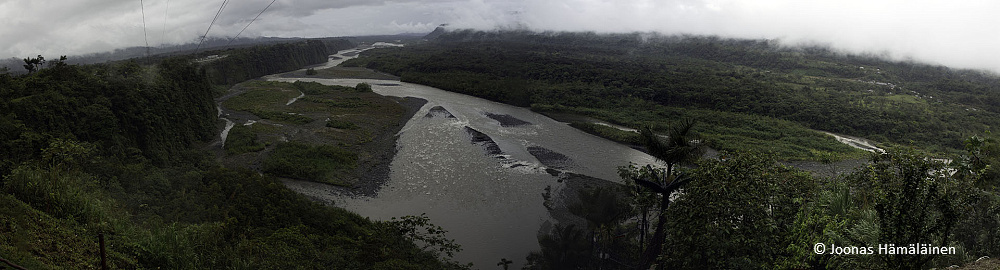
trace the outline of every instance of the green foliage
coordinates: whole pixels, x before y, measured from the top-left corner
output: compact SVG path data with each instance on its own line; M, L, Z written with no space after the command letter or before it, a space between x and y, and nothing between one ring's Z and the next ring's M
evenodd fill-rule
M304 115L285 112L268 110L260 109L262 110L251 110L250 112L259 117L263 119L266 119L301 125L310 123L315 120Z
M328 121L327 120L326 127L328 127L340 129L358 129L359 127L355 124L353 122L342 120L332 119Z
M27 70L29 74L36 71L41 68L41 67L45 62L44 58L40 55L39 55L35 58L24 58L23 60L25 64L25 65L22 66Z
M520 31L481 32L458 31L441 36L433 42L397 48L371 50L344 65L362 66L397 75L403 80L516 105L555 105L622 113L602 119L611 122L637 122L634 111L682 111L702 115L688 117L702 121L711 132L702 132L705 138L730 150L751 149L799 159L812 159L809 149L844 154L848 151L810 148L832 143L830 139L813 136L789 137L760 135L798 133L806 128L864 137L885 143L914 144L934 152L957 153L964 138L1000 124L1000 77L979 71L955 70L910 62L890 62L875 57L838 54L826 48L812 47L789 48L764 40L745 40L698 36L663 36L643 34L535 33ZM739 121L722 121L718 126L710 122L715 112L742 114L764 119L791 121L775 126L727 126L743 123ZM645 120L660 125L673 116L644 113L652 118Z
M684 187L684 191L668 211L667 239L664 247L663 264L670 268L700 268L741 269L772 268L777 264L776 259L786 255L785 247L793 243L789 233L796 215L804 199L815 187L808 174L779 165L770 158L752 154L725 154L726 158L722 160L704 160L690 173L695 180Z
M864 243L864 246L877 246L877 244L892 244L899 246L922 243L938 246L949 246L952 232L959 216L955 205L959 196L953 188L958 185L946 171L943 163L928 160L911 152L902 151L872 156L871 165L857 172L849 179L856 186L869 189L869 198L875 202L874 208L878 216L879 236L876 243ZM910 269L922 268L938 255L883 255L881 259L887 268Z
M372 92L372 90L371 85L363 82L362 83L358 83L355 87L356 91L361 92Z
M295 81L292 85L298 90L307 95L320 95L351 90L354 90L350 87L333 85L325 85L315 82L309 82Z
M582 122L573 122L569 125L588 133L622 143L634 145L638 145L641 144L639 134L635 132L625 131L612 127L590 123Z
M305 74L308 75L317 75L318 73L314 68L310 68L306 70Z
M293 43L285 43L270 45L263 45L246 48L234 49L223 51L210 51L199 54L200 58L210 55L220 55L219 59L204 63L202 69L212 83L219 85L231 85L262 76L296 70L304 66L323 63L327 61L328 53L327 45L318 40L311 40Z
M230 98L222 103L224 107L232 110L243 111L263 110L274 105L284 105L289 100L299 95L293 91L281 91L283 83L256 83L246 85L253 88L240 95Z
M96 232L72 220L56 218L49 215L7 193L2 193L0 197L0 216L4 217L0 222L0 254L6 259L28 269L50 269L57 268L90 269L99 268L100 262L94 247L98 246ZM135 262L122 258L122 254L113 247L109 250L110 267L126 268L135 266Z
M263 171L277 176L335 184L344 185L341 175L347 175L356 168L357 157L355 153L330 145L311 146L299 143L290 142L277 145L273 152L264 160Z
M587 238L583 231L576 229L574 225L563 226L561 225L556 225L551 234L539 235L539 244L541 247L541 252L531 252L526 259L528 262L524 269L540 270L559 269L579 269L586 265L590 258L589 245Z
M146 157L160 164L166 163L177 150L186 148L189 144L212 137L215 124L215 110L210 86L191 64L181 60L167 59L154 68L143 68L134 62L87 66L63 66L43 69L30 75L4 80L1 88L10 90L0 106L0 112L7 120L0 121L13 128L6 135L8 140L19 140L32 145L14 146L12 150L46 145L49 138L69 138L94 144L101 153L115 155L130 147L139 148ZM37 157L38 152L23 152L21 156L10 156L13 162Z
M251 127L242 125L236 125L230 130L224 145L227 154L231 155L235 155L250 152L257 152L263 150L266 146L265 144L258 141L257 134L253 131Z
M153 67L127 62L88 66L53 65L24 76L0 75L0 217L0 255L30 269L97 269L97 234L103 232L107 238L110 266L115 269L234 269L238 268L375 269L457 269L463 267L438 258L436 253L422 250L388 222L374 222L339 208L328 207L311 201L285 187L280 181L254 172L221 168L212 154L199 148L216 134L216 111L209 80L186 60L167 59ZM326 169L354 170L354 153L322 147L278 147L273 155L296 163L284 169L297 170L303 168L322 172ZM235 127L227 145L258 146L251 131ZM333 166L317 159L344 161Z
M321 98L309 97L303 97L302 100L310 102L325 104L331 107L346 108L358 108L368 106L369 104L356 97L352 98L325 99Z
M416 243L421 243L423 250L431 249L431 251L439 256L443 255L447 258L453 258L455 253L461 251L461 246L457 244L451 239L445 237L446 231L439 226L434 225L430 223L430 220L425 213L418 216L405 216L398 219L393 217L389 224L404 235L410 241Z
M619 109L598 109L579 107L551 106L538 104L533 105L532 110L547 112L562 112L585 115L620 125L633 128L650 127L657 132L666 133L671 126L680 124L682 119L696 119L699 123L692 130L699 135L705 144L717 150L728 151L755 151L772 154L784 160L813 160L830 159L837 160L862 157L865 152L838 142L828 135L808 129L793 122L761 116L696 109L688 109L650 105L646 101L637 100L634 104L623 103ZM613 130L609 127L594 127L600 132L596 135L630 143L632 135L638 140L638 133ZM575 124L580 127L587 132L587 125Z
M788 256L780 259L777 268L788 269L801 269L805 268L820 269L847 269L874 268L880 264L877 255L845 255L831 256L815 254L814 245L821 242L828 247L837 246L844 247L863 246L867 243L876 243L880 232L876 213L870 202L863 199L867 193L853 192L845 179L837 179L821 187L800 210L796 217L791 233L792 242L786 249Z
M958 211L962 217L955 227L954 239L961 244L971 257L977 258L983 256L995 256L1000 253L1000 194L997 189L1000 185L1000 174L997 170L1000 163L1000 145L992 134L988 132L985 137L971 137L966 142L966 149L968 154L953 162L955 173L953 177L966 184L958 192L963 195L956 205Z
M578 191L579 203L568 206L570 212L587 220L589 229L594 230L601 227L608 226L612 226L632 216L632 207L627 198L620 195L627 194L625 190L606 188L592 188Z

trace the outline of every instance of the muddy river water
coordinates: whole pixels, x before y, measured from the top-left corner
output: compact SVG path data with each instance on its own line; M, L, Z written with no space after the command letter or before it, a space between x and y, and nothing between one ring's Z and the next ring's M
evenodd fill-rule
M387 220L393 217L426 213L433 223L447 230L447 236L463 246L463 250L454 257L459 262L472 262L478 269L492 269L501 258L515 261L513 270L521 267L528 252L538 250L537 235L540 228L552 219L543 204L544 188L551 186L554 194L564 187L552 170L577 173L612 181L620 181L615 167L633 162L644 164L654 162L652 157L630 148L583 132L524 108L512 106L421 85L385 80L293 78L269 77L279 81L313 81L331 85L353 86L361 82L370 83L375 93L390 96L423 98L428 101L401 130L397 144L397 153L391 163L390 179L374 197L345 195L335 188L319 184L303 182L287 182L292 189L377 220ZM327 66L339 64L343 59L330 62Z

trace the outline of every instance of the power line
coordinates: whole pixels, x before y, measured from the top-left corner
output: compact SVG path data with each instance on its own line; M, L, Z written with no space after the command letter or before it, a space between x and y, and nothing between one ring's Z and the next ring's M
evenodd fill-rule
M224 0L223 4L220 7L205 33L202 37L197 48L196 49L195 54L199 51L202 44L207 37L207 36L209 32L221 13L228 2L228 0Z
M143 26L144 39L146 46L146 50L147 58L149 55L149 49L148 38L144 16L144 5L142 0L140 0L141 11Z
M261 12L244 27L238 34L227 43L228 47L234 40L240 36L242 32L243 32L263 13L277 0L272 0Z
M161 33L161 44L165 43L165 36L166 24L168 16L169 8L169 0L166 1L166 6L164 14L163 27L163 29Z

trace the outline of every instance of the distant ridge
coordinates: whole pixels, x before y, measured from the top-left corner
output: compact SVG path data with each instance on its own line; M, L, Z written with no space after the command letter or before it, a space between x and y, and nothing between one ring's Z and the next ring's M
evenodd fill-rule
M445 27L449 25L447 24L441 24L430 33L422 37L426 40L432 40L448 32L445 28Z

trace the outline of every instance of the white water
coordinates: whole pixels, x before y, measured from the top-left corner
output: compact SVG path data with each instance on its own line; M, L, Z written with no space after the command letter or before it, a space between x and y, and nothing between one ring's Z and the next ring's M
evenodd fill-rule
M526 150L529 146L542 147L566 156L571 160L564 170L618 182L617 167L632 162L643 164L655 163L653 158L639 151L586 133L524 108L512 106L420 85L388 80L348 79L284 78L268 77L273 81L313 81L329 85L353 86L363 82L370 84L376 93L389 96L422 98L428 101L400 131L397 147L398 151L391 163L390 180L375 197L345 197L334 188L318 184L288 184L291 189L333 202L338 206L374 219L387 220L393 217L426 213L432 222L449 231L447 236L463 246L463 251L455 255L458 262L474 262L476 268L491 270L502 257L514 261L513 269L520 268L529 252L538 250L537 235L541 225L551 219L543 204L542 194L549 185L555 193L563 187L558 178L545 173L545 167ZM503 152L502 159L486 154L480 145L472 144L465 130L466 126L490 136ZM503 127L484 113L503 114L532 123L524 126ZM442 106L457 118L424 118L433 106ZM352 57L342 57L338 63Z
M828 132L822 132L828 135L833 136L837 141L848 145L855 148L866 151L871 152L886 153L883 149L877 147L872 143L866 139L848 136L840 135Z
M524 149L530 146L540 146L567 156L572 160L567 170L617 182L616 167L631 162L646 164L655 162L652 157L624 146L583 132L526 109L441 90L426 86L389 80L346 79L286 78L269 77L273 81L313 81L331 85L353 86L362 82L370 84L375 92L383 95L422 98L428 101L400 131L397 154L391 164L390 180L375 197L356 198L342 195L337 189L321 184L308 183L290 184L291 189L334 202L338 206L374 219L387 220L393 217L426 213L434 223L449 231L447 237L454 239L465 248L455 258L461 262L474 262L476 268L491 269L502 257L515 261L514 270L522 266L527 253L538 249L537 233L542 224L550 219L541 196L546 186L552 186L554 192L564 187L544 171L544 166ZM508 160L502 160L486 155L479 145L472 144L463 129L466 125L492 137ZM864 139L828 133L842 143L867 151L883 151ZM512 116L533 124L519 127L502 127L496 121L485 116L487 112ZM425 114L434 106L442 106L457 118L424 118ZM332 67L357 56L344 56L345 53L358 53L366 49L344 50L333 60L316 69ZM597 121L598 124L636 132L632 129Z
M227 122L225 127L220 134L221 143L222 147L224 147L229 131L234 127L235 123L228 119L224 117L223 118L221 107L221 103L217 105L217 117Z
M427 214L433 222L449 231L447 236L456 240L465 249L455 257L462 262L473 262L482 269L491 268L501 258L515 260L515 270L521 266L528 252L538 249L537 234L543 223L550 220L541 195L547 185L558 191L562 186L556 178L544 172L545 167L525 149L530 146L540 146L567 156L573 161L567 170L617 182L617 167L632 162L647 164L655 162L652 157L630 148L586 133L526 109L441 90L421 85L379 80L333 79L297 79L350 87L364 81L371 84L375 92L383 95L420 97L429 101L403 128L398 139L398 152L391 164L390 182L373 198L331 197L338 206L371 218L383 220L404 215ZM466 125L492 137L510 160L505 161L486 155L479 145L472 144L464 129ZM485 112L510 115L533 124L519 127L502 127L496 121L485 116ZM455 115L456 119L423 117L434 106L442 106Z
M301 98L305 96L305 94L301 92L300 91L300 95L296 97L291 99L291 100L286 103L286 106L293 104L296 101Z

